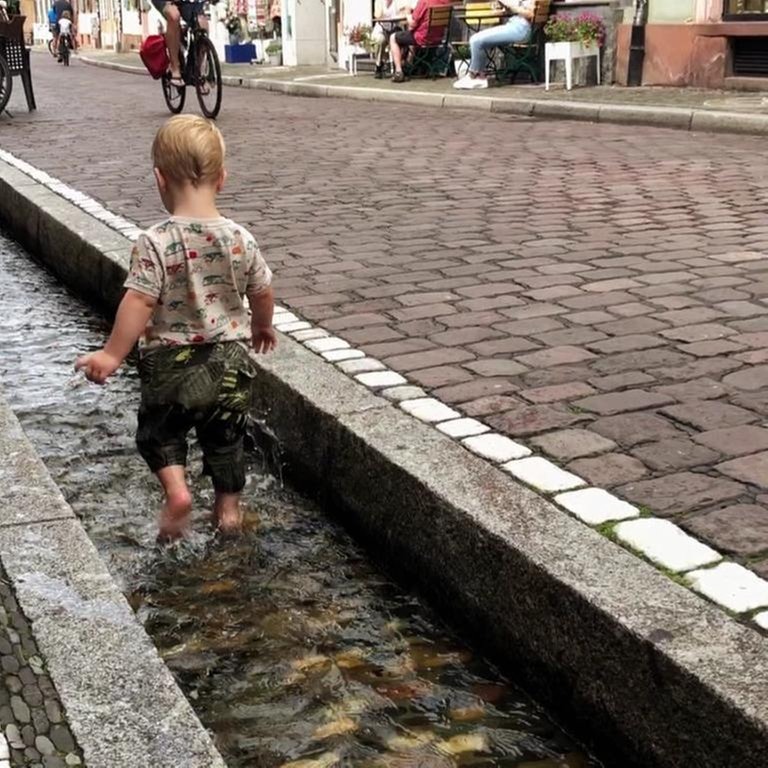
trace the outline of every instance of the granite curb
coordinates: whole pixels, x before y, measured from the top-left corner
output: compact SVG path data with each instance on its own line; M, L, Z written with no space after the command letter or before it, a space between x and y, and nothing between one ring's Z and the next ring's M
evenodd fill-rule
M33 637L88 768L134 768L139 764L160 768L225 768L224 762L103 563L96 550L24 434L8 405L0 398L0 468L2 515L0 519L0 561L21 612L32 625ZM3 180L0 208L7 201Z
M768 683L768 641L547 501L428 425L420 423L354 381L290 338L283 337L280 352L263 362L258 383L262 399L269 402L268 423L298 467L316 480L327 499L340 500L353 527L357 528L373 547L464 623L546 702L587 733L600 729L599 738L613 746L623 768L677 768L694 764L707 768L749 762L768 747L768 702L763 694ZM114 307L129 241L89 218L83 211L0 162L0 218L69 285ZM106 239L112 255L89 243L92 236ZM41 523L53 535L73 522ZM87 272L100 277L85 284L76 276ZM46 231L60 225L55 245ZM78 270L63 263L79 258ZM123 242L114 248L113 235Z
M376 89L268 79L223 76L223 83L228 86L259 89L293 96L346 98L372 102L387 102L413 104L436 108L467 109L545 119L558 119L671 128L690 131L761 135L768 134L768 115L677 107L649 106L579 101L506 98L482 95L472 96L460 93L427 93L419 91ZM110 69L121 72L148 76L145 70L139 67L80 56L79 60L88 65Z

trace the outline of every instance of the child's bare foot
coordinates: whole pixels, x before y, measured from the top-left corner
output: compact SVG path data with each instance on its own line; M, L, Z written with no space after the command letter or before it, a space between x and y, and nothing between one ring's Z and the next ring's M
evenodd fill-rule
M239 494L223 493L217 493L214 508L214 520L220 532L230 535L241 533L243 528L243 513L239 501Z
M164 543L175 541L182 537L185 533L189 524L192 506L192 497L187 489L179 489L168 495L161 511L159 522L158 541Z

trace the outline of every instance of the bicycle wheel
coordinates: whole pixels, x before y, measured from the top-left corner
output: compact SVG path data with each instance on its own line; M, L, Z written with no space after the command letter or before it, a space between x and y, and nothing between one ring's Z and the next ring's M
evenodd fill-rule
M69 42L65 39L64 39L61 46L61 54L63 61L64 65L68 67L70 63L70 49Z
M222 98L222 80L220 64L215 48L207 36L202 35L196 40L195 51L195 87L201 110L208 119L215 119L220 110Z
M1 54L0 57L0 114L3 112L10 98L12 90L12 78L10 68L5 59Z
M54 47L54 39L52 38L48 41L47 46L50 53L53 58L57 59L58 57Z
M174 114L179 114L182 110L185 104L186 90L185 86L179 87L172 85L170 81L170 73L165 73L162 78L162 84L164 97L169 111Z

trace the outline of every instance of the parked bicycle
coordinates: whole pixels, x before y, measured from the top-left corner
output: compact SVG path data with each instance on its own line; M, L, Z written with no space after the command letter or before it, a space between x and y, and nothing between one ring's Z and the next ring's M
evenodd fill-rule
M0 52L0 115L3 112L10 98L12 90L12 76L10 67L4 56Z
M69 35L60 35L59 42L59 54L58 58L65 66L69 66L70 62L70 57L72 44Z
M186 86L194 87L202 113L208 118L215 119L221 108L223 88L220 62L214 46L209 37L206 29L201 26L199 19L208 3L200 2L176 3L186 13L182 14L182 33L179 60L183 85L177 85L172 82L170 73L165 73L162 78L163 92L168 109L175 114L180 113L184 107L186 96Z

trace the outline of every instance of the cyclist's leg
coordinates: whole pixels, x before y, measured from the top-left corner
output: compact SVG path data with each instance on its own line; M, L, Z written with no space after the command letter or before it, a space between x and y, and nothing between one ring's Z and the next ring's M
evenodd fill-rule
M180 58L179 54L181 45L181 26L180 21L181 17L179 8L175 3L152 0L154 5L160 10L166 21L166 42L170 63L170 71L172 79L181 82L181 75Z

